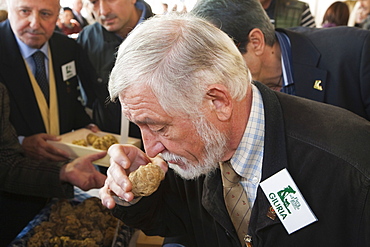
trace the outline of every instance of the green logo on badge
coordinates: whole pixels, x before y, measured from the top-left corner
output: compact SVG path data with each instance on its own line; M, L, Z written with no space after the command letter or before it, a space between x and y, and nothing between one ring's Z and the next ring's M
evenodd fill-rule
M293 190L290 185L288 187L284 188L284 189L277 192L277 193L279 197L283 203L285 208L286 208L289 213L290 215L291 213L291 212L288 207L289 207L290 203L286 198L289 194L294 194L297 192Z
M288 214L291 214L291 209L290 211L289 206L292 205L295 210L299 210L299 209L301 205L299 202L298 198L293 196L296 192L290 185L289 186L277 192L277 197L275 193L271 193L270 192L269 197L278 214L279 214L282 219L285 219Z

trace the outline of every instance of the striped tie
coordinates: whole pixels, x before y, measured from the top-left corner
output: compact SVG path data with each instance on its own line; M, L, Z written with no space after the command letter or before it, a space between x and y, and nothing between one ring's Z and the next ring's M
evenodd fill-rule
M246 193L240 183L240 177L233 169L229 161L220 163L221 174L222 172L222 178L224 189L224 195L225 203L231 219L236 230L243 247L245 244L244 238L247 234L251 211L247 197Z

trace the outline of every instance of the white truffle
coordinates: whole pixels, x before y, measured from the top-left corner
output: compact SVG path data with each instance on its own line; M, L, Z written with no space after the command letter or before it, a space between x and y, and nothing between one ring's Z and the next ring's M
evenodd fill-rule
M144 196L148 196L150 195L157 190L159 186L161 181L164 179L165 175L164 171L158 166L151 163L146 164L148 165L141 166L135 171L134 171L129 174L129 178L132 183L132 193L133 193L135 197Z

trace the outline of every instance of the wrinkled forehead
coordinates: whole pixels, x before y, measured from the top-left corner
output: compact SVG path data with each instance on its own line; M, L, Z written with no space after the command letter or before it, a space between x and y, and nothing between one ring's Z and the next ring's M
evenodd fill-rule
M134 87L134 89L127 90L119 94L119 100L121 104L122 109L122 113L131 121L135 123L146 123L150 119L154 120L159 118L163 119L168 117L168 114L166 113L153 93L148 87L142 88L138 87Z

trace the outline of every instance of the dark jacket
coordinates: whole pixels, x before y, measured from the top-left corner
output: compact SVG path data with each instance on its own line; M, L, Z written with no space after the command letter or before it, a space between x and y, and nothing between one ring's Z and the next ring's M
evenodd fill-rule
M318 220L311 224L289 235L277 217L274 221L266 216L271 206L259 186L257 193L257 197L253 207L249 230L252 240L253 246L277 247L346 246L362 247L370 246L370 157L368 153L370 149L370 123L344 109L273 91L260 84L256 83L262 95L265 114L265 142L262 175L262 181L284 168L288 170ZM177 176L170 169L158 190L150 196L142 198L136 205L128 207L115 206L114 214L128 225L143 229L146 234L168 236L183 235L182 244L189 247L210 247L241 246L224 204L220 169L192 181L186 181Z
M313 29L300 27L293 29L295 32L285 29L277 29L277 31L286 33L289 38L291 43L293 76L295 84L296 95L317 101L342 107L370 120L370 32L352 27L337 27L325 29ZM319 79L322 90L315 89L314 84Z

